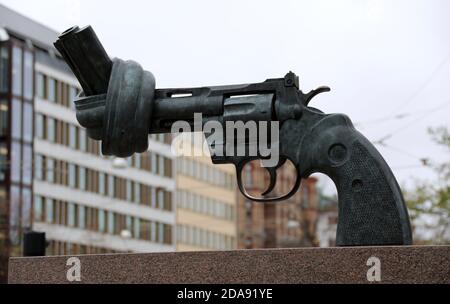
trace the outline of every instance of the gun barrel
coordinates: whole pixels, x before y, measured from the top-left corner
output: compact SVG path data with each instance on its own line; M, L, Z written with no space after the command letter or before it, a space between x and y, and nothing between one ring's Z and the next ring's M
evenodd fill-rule
M61 54L70 67L73 72L80 83L86 96L102 94L107 92L108 85L112 67L112 62L91 26L87 26L80 29L77 25L63 32L58 38L54 45Z

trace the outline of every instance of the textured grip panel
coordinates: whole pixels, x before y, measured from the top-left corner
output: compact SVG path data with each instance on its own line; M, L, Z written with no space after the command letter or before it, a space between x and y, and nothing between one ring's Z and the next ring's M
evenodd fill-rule
M395 196L392 187L397 187L394 180L384 172L376 158L372 157L367 149L357 139L350 148L350 158L345 163L333 172L339 198L339 221L337 235L337 245L345 246L354 245L373 245L404 244L405 240L402 231L402 226L398 203L403 204L403 202L395 202L402 198Z
M348 117L342 114L336 114L326 115L314 113L307 113L306 119L315 122L301 140L301 144L297 156L301 176L306 177L315 172L321 172L329 176L335 183L338 193L339 214L336 241L337 246L401 245L408 245L412 243L411 230L407 211L400 188L391 170L381 155L370 142L354 128ZM286 130L302 130L303 125L287 126ZM289 155L290 150L286 150L284 154Z

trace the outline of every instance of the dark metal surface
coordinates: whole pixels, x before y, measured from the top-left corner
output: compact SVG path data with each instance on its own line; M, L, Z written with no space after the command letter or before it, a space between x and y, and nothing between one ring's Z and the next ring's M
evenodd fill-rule
M236 167L239 190L248 198L259 202L278 201L291 197L298 189L301 179L317 171L326 174L336 183L339 201L339 215L337 242L340 246L411 244L412 240L409 218L400 189L394 176L383 158L368 140L354 128L349 118L342 114L326 114L308 105L312 98L320 93L329 91L328 87L321 87L306 94L299 90L299 78L290 71L284 78L270 79L260 83L194 88L155 89L155 80L150 72L145 71L135 62L116 59L112 63L90 27L82 29L75 27L65 32L55 44L68 62L84 89L84 94L76 102L77 118L81 125L87 129L89 137L102 141L102 154L123 157L147 150L149 133L171 132L172 122L183 120L193 123L194 113L202 113L204 122L214 119L224 124L228 121L251 121L278 122L280 126L280 160L274 167L266 168L271 176L269 188L259 197L254 197L247 193L243 184L242 173L244 166L250 161L263 158L260 153L255 156L236 156L227 153L223 144L222 155L212 154L212 163L229 163ZM291 191L282 197L269 197L276 181L276 171L287 159L296 166L298 178Z

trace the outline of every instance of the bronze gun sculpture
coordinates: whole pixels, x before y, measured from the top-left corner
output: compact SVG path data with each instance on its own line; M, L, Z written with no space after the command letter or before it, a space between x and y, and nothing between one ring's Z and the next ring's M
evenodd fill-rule
M194 124L195 113L202 113L202 125L214 121L224 125L230 122L254 122L278 123L277 141L269 142L269 146L277 148L279 155L277 161L266 168L270 175L270 184L267 190L258 197L250 196L243 184L242 171L247 162L255 160L267 160L267 156L258 150L255 155L231 153L228 144L218 141L210 144L212 162L218 164L228 163L236 166L238 186L243 195L252 200L262 202L280 201L293 195L298 189L301 180L318 171L329 176L334 182L338 191L339 213L336 242L338 246L393 245L408 245L413 242L408 214L400 188L391 170L379 153L367 139L353 127L351 120L343 114L326 114L308 105L311 99L319 93L329 91L328 87L321 87L306 94L300 90L298 77L290 71L284 78L270 79L260 83L207 87L156 89L154 76L135 62L109 58L91 27L80 28L75 26L62 33L54 45L66 61L81 84L83 91L75 101L78 121L87 131L88 136L102 142L102 154L126 157L148 150L148 133L170 133L174 123L181 120ZM280 197L271 197L270 193L276 183L276 170L288 160L293 163L297 171L297 180L289 193ZM248 152L253 145L247 135L241 141L235 138L233 142ZM259 127L258 132L266 128Z

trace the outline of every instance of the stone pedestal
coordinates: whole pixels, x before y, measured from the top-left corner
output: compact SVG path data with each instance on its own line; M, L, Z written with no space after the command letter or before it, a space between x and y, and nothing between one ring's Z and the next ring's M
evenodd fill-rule
M192 252L94 255L12 258L9 262L9 283L182 283L344 283L450 283L450 246L393 246L387 247L310 248L246 250L205 252Z

